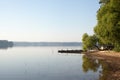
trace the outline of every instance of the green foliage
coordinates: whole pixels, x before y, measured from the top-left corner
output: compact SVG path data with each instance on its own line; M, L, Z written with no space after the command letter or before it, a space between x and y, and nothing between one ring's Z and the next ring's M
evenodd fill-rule
M119 41L120 37L120 0L100 0L101 6L99 10L98 11L97 17L98 23L96 27L94 29L95 34L96 34L101 41L102 42L105 44L109 44L107 43L113 44L118 51L120 50L120 39Z
M116 43L114 50L114 51L119 52L120 52L120 45L117 45Z
M86 33L84 33L82 37L83 49L85 52L87 50L87 46L84 44L88 41L85 40L88 38L88 34Z
M84 33L82 39L82 41L85 41L88 36L88 34L86 33Z
M82 38L83 48L84 51L91 49L95 47L97 41L97 37L95 35L91 36L90 36L86 33L82 35L84 36Z
M109 0L100 0L100 2L98 3L103 4L109 2Z

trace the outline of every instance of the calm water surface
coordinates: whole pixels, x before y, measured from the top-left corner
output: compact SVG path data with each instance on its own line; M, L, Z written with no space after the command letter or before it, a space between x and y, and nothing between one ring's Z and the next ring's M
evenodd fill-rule
M0 80L98 80L99 78L100 72L101 70L100 66L93 63L92 65L90 61L86 61L89 60L82 54L61 54L57 52L57 50L62 49L78 49L81 47L15 47L5 50L0 50ZM96 61L95 61L96 63L98 62Z

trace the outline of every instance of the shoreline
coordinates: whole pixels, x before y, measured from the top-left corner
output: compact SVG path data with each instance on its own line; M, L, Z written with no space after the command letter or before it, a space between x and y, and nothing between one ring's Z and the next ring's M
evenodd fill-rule
M111 68L108 72L105 80L120 80L120 53L119 52L109 51L97 51L95 52L89 52L85 53L85 55L92 59L96 60L96 59L101 61L105 63L105 65L106 63L108 67Z
M120 65L120 53L119 52L109 51L95 51L97 52L92 52L84 53L87 55L92 57L93 58L106 61L107 62L108 61L109 62L113 62L119 65Z

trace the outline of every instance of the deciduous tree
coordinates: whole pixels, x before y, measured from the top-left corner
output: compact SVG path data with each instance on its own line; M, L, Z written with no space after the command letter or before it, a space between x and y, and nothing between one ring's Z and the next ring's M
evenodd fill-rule
M94 29L95 34L96 34L101 41L105 44L109 44L109 43L114 45L116 50L118 50L119 52L120 48L120 0L100 0L100 2L101 6L99 10L98 9L97 18L98 22L95 28Z

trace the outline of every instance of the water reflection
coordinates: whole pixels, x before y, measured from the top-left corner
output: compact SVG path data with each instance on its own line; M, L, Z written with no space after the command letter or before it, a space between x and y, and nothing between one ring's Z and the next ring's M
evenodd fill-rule
M84 55L82 59L83 59L83 65L82 63L83 71L87 73L88 71L92 71L95 72L99 71L100 76L99 74L99 80L120 80L118 79L119 77L114 75L115 72L119 70L120 70L120 67L114 63L103 61L105 60L100 60L94 59L88 56Z
M87 72L91 70L92 71L97 72L98 69L100 64L99 64L97 60L92 59L84 55L82 59L83 59L83 65L82 63L83 71L86 72Z
M14 46L0 46L0 50L7 50L8 48L12 48Z

